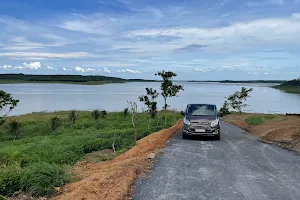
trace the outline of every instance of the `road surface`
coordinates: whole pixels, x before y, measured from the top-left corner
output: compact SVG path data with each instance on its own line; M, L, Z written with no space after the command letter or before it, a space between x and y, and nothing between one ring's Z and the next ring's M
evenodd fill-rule
M253 136L241 129L228 123L222 122L221 127L221 141L205 140L197 138L187 140L183 140L180 133L174 137L163 151L163 154L151 173L148 178L138 179L136 182L136 194L134 199L139 200L175 200L186 199L190 200L205 199L212 200L217 199L244 200L248 199L259 200L272 200L276 199L281 200L286 200L291 199L296 200L300 200L300 158L299 154L278 147L273 145L265 144L261 142Z

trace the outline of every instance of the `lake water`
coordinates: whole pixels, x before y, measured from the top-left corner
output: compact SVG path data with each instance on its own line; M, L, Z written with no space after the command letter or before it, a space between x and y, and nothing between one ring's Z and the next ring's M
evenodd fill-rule
M19 105L8 115L17 115L35 112L48 111L71 110L71 109L82 110L105 109L109 111L120 111L129 106L127 101L136 101L140 110L144 107L138 100L139 96L145 94L145 87L159 88L160 83L151 82L151 83L142 82L134 83L111 84L101 85L83 85L61 84L0 84L0 89L12 94L16 98L20 100ZM300 113L300 95L296 94L289 94L276 89L270 88L270 84L232 84L210 83L198 83L180 82L184 85L185 91L179 93L178 97L173 97L168 100L168 104L170 104L172 109L183 110L188 103L208 103L215 104L220 108L224 102L224 98L238 90L240 90L242 86L255 88L247 102L250 105L244 110L250 112L277 113ZM158 99L158 108L161 109L163 105L162 99Z

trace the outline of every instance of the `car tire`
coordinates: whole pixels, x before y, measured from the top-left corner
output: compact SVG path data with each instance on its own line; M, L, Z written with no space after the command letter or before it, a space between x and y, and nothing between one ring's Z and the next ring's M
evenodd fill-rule
M220 140L220 130L219 132L215 137L216 140Z
M188 136L186 134L182 133L182 138L184 139L188 139Z

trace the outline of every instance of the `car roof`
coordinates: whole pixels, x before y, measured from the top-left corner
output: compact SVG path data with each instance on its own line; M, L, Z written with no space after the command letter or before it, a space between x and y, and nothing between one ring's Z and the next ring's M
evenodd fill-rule
M206 105L217 106L214 104L208 104L201 103L197 104L189 104L186 106L193 105Z

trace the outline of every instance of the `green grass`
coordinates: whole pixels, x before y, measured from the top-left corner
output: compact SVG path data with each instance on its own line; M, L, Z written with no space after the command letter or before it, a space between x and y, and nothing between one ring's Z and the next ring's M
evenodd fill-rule
M42 195L49 195L53 194L53 187L58 187L68 182L68 167L74 164L83 158L88 153L105 149L111 149L114 141L117 152L123 152L131 148L134 144L134 132L131 121L131 116L124 118L123 113L108 113L106 119L101 118L97 120L92 119L91 112L85 111L76 111L77 117L75 125L69 119L69 112L43 113L37 113L19 116L6 119L7 124L12 120L16 120L20 122L21 126L19 134L16 141L5 124L0 127L0 194L10 196L16 191L20 190L37 196ZM167 112L167 125L162 118L164 113L158 113L157 119L152 119L145 113L139 113L137 119L137 139L141 139L151 133L173 125L175 121L181 118L180 113ZM49 119L56 116L60 119L60 126L53 131L50 126Z
M269 114L271 115L265 115L262 117L269 120L274 119L277 117L277 116L273 114Z
M273 86L273 88L279 89L288 93L293 93L300 94L300 87L298 86L285 86L280 85L276 86Z
M271 120L276 118L276 115L260 115L256 116L251 116L246 119L247 124L256 126L259 125L263 124L265 121L266 120Z

